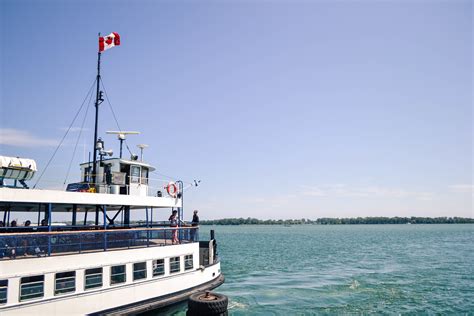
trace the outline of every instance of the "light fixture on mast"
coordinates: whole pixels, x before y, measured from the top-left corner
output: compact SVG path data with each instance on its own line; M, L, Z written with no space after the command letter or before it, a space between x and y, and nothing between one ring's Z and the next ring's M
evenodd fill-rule
M140 134L140 132L134 131L108 131L105 133L110 134L117 134L118 139L120 142L120 158L122 158L122 150L123 142L126 138L126 135L135 135Z
M140 160L143 161L143 151L144 149L149 147L149 145L145 144L140 144L136 146L140 149Z

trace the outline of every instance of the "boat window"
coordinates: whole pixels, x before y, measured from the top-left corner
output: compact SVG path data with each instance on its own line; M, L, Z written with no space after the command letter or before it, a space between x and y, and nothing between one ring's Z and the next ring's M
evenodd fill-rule
M73 292L75 291L75 287L76 273L77 272L74 271L70 272L56 273L55 290L55 295L66 293Z
M133 277L134 281L137 280L144 279L147 277L147 273L146 262L143 262L139 263L134 263L133 266Z
M103 283L102 278L103 272L103 268L95 268L91 269L86 269L85 272L85 290L100 287L102 287Z
M118 266L112 266L111 268L111 272L110 281L111 285L115 284L124 283L126 280L126 266L124 265L120 265Z
M186 255L184 261L185 266L185 270L188 270L193 269L193 255Z
M173 273L180 272L180 257L172 257L174 258L170 258L170 273Z
M0 280L0 304L6 304L7 302L7 296L8 284L8 280Z
M149 170L146 168L142 168L141 180L141 184L148 184L148 178Z
M160 276L165 274L164 263L164 259L153 260L153 277Z
M25 277L21 278L20 285L20 301L43 297L44 295L44 275L37 276Z
M88 183L89 181L89 179L92 167L85 167L84 170L84 175L83 182Z
M140 166L131 166L130 173L130 183L139 183L140 181Z

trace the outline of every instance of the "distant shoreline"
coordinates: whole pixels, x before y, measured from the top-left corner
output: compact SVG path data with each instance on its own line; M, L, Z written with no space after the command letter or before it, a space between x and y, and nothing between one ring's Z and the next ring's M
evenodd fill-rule
M350 225L373 224L474 224L474 218L450 217L437 217L433 218L427 217L360 217L356 218L320 218L315 220L307 219L269 220L263 220L252 218L228 218L213 220L201 220L199 225L308 225Z

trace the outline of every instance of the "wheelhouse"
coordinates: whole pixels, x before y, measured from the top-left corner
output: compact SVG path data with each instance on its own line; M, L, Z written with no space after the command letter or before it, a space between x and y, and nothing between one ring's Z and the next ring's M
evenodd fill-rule
M141 196L154 195L162 192L160 188L154 188L150 187L150 173L156 169L148 164L141 161L133 160L127 160L119 158L103 159L98 164L96 182L96 192L102 193ZM80 165L81 171L81 183L88 184L92 182L92 163L84 163ZM157 189L153 192L151 189ZM131 158L137 158L135 156Z

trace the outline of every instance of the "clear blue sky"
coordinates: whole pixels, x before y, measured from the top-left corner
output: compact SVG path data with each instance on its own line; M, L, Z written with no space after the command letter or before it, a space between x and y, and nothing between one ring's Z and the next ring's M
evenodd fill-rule
M142 132L141 136L129 136L129 146L135 150L137 143L149 143L145 158L163 174L186 180L201 179L202 185L187 192L185 202L189 214L193 208L201 209L201 218L243 217L272 218L307 218L353 216L473 216L473 186L472 1L73 1L43 1L1 0L1 67L0 154L35 158L42 170L93 82L96 69L97 33L120 32L123 44L103 53L103 79L121 127ZM40 187L63 182L77 133L72 133L46 173ZM93 116L91 107L69 181L78 180L78 164L84 157L84 142L89 152L93 137ZM104 136L105 130L118 129L105 102L101 109L100 132L108 146L118 152L118 145L113 136Z

